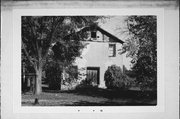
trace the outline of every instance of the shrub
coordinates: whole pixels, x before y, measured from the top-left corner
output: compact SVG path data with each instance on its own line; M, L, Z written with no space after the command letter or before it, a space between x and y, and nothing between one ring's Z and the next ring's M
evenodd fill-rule
M67 67L66 69L66 73L65 82L69 84L70 84L77 81L78 77L78 67L76 66L72 66L74 65Z
M82 80L79 85L76 86L76 89L82 89L94 87L90 84L90 81L86 80Z
M139 86L142 91L144 91L148 89L155 91L157 91L157 67L156 63L152 63L155 61L152 61L151 57L147 56L142 56L144 57L139 58L136 64L133 66L132 71L135 72L136 82Z
M62 70L60 66L55 62L50 62L46 67L46 81L49 85L49 89L56 90L62 89L61 88L61 76Z
M126 89L130 86L131 82L129 78L124 74L121 68L115 65L111 65L113 66L108 67L108 69L106 70L104 78L106 87L109 89Z

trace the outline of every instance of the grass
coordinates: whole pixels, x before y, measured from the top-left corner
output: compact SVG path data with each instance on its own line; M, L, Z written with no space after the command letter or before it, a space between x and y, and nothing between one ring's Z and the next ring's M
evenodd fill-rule
M126 91L118 90L111 90L95 88L85 88L81 89L66 91L56 91L45 90L38 96L33 95L30 93L28 93L22 94L22 106L34 106L34 100L37 96L39 100L39 104L35 105L38 106L141 106L139 105L144 106L146 105L151 106L156 105L156 94L150 91L143 92L130 90Z

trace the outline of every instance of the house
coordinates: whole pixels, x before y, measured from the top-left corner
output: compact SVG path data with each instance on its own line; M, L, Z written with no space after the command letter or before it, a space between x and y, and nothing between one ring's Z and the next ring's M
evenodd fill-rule
M70 87L68 83L67 85L62 84L61 88L59 86L58 89L70 89L73 88L79 84L84 80L89 81L92 85L97 86L101 88L106 88L104 78L105 73L108 68L108 66L115 65L120 66L123 70L123 55L118 54L118 50L122 48L123 41L118 38L105 30L96 25L91 25L80 30L79 32L75 33L76 34L82 35L82 33L86 33L86 37L83 39L81 39L81 41L85 46L85 47L82 51L81 58L77 57L73 65L74 75L78 80L74 84L74 86ZM31 73L30 74L22 76L22 91L25 90L31 90L33 85L32 86L32 81L35 77L35 74ZM51 87L49 83L41 84L46 87ZM71 34L65 37L68 39L71 37ZM43 82L47 82L43 77ZM52 86L55 87L53 83L52 82ZM56 85L59 82L55 82ZM29 72L33 72L35 71L31 71ZM72 83L69 84L72 85ZM78 72L80 73L75 73Z
M105 72L108 68L108 66L114 65L121 66L119 67L123 68L123 56L118 53L118 50L122 48L122 45L124 42L115 36L103 29L96 25L92 25L84 28L80 31L86 32L87 33L87 37L82 40L82 43L86 44L86 46L83 50L82 53L81 58L76 58L74 65L76 65L80 74L85 74L78 77L80 77L80 81L85 80L89 81L93 84L91 85L95 85L101 88L105 88L106 87L105 85L104 76Z

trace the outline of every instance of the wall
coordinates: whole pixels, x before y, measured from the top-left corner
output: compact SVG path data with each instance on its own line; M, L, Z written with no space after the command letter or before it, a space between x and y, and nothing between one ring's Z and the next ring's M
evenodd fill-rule
M85 43L89 43L83 50L82 54L82 58L77 58L75 62L77 62L74 64L78 65L78 66L80 73L85 73L86 75L86 69L82 70L82 68L91 67L100 67L100 83L99 87L104 88L105 86L104 78L104 74L108 67L114 64L115 64L122 67L123 61L123 56L118 54L118 48L119 50L122 46L123 45L119 43L115 43L116 45L116 57L109 57L109 42L83 42ZM86 76L83 76L82 79L84 80Z

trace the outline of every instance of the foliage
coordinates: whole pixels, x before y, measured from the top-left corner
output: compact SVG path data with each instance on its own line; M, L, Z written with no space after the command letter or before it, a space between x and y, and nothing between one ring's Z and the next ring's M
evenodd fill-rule
M49 83L49 88L55 90L59 90L61 87L61 76L62 68L60 67L59 66L57 62L51 61L49 62L47 62L47 64L45 68L46 75L46 79L45 80L48 85Z
M66 16L23 16L22 19L22 47L31 63L35 66L40 62L39 60L43 61L45 60L52 45L58 41L63 44L64 39L63 39L65 36L74 32L78 29L79 29L92 22L96 17L77 16L70 16L72 17ZM72 44L77 42L71 42ZM73 39L76 40L81 40L79 39Z
M63 44L64 39L63 38L67 35L73 33L79 29L80 29L85 26L88 25L98 19L100 17L92 16L22 16L22 48L28 60L34 68L37 75L36 84L36 94L40 94L41 92L41 88L42 72L44 65L45 65L52 46L58 41ZM74 54L77 56L75 52L79 52L79 49L72 51L74 52L70 54L70 57L75 57L73 56ZM75 43L75 40L71 45L70 43L72 50L74 47L73 43ZM68 60L69 63L71 59L73 60L73 58L70 58ZM79 39L74 39L77 40L81 40Z
M123 72L121 68L122 67L115 66L117 65L113 65L109 67L108 66L107 72L106 70L104 78L106 86L106 87L110 89L124 89L128 88L128 87L131 83L131 82L128 78Z
M92 84L90 80L83 80L80 82L81 83L76 86L76 90L82 90L86 89L90 90L98 87L93 85Z
M78 71L78 67L76 66L71 66L71 65L67 67L69 68L66 68L66 73L68 74L68 78L67 76L65 82L69 83L69 84L73 82L76 82L77 81L79 72Z
M32 65L28 60L23 50L22 49L21 56L21 61L22 59L21 66L21 71L22 75L25 75L27 73L35 73L34 69Z
M139 43L139 39L135 38L133 40L129 38L127 40L126 38L124 45L123 43L123 47L120 54L126 53L127 51L126 57L128 57L132 58L131 62L134 63L138 60L137 53L138 55L139 47L140 47Z
M71 86L71 84L76 82L78 77L78 71L76 66L73 66L71 65L66 68L65 69L66 73L65 80L62 79L62 76L63 66L61 66L58 62L51 60L46 62L48 63L44 66L46 66L44 69L46 73L45 83L48 84L49 84L49 88L55 90L61 90L61 86L63 85L67 85Z
M54 54L53 57L57 62L60 62L58 63L65 67L67 67L67 66L72 64L76 58L77 56L78 58L81 54L81 49L83 48L83 44L78 40L77 41L75 40L71 41L67 41L57 42L52 48Z
M157 23L156 16L129 16L127 19L127 23L128 31L131 37L128 39L123 47L123 53L126 52L128 53L127 57L128 56L132 58L132 65L133 63L132 71L136 73L137 82L140 86L142 90L146 89L147 88L151 88L155 90L156 90L157 80Z
M145 57L140 57L137 62L132 69L135 72L137 80L136 81L139 85L142 90L145 90L149 88L150 89L156 90L157 86L157 73L152 64L151 58L147 56L148 57L143 56Z

